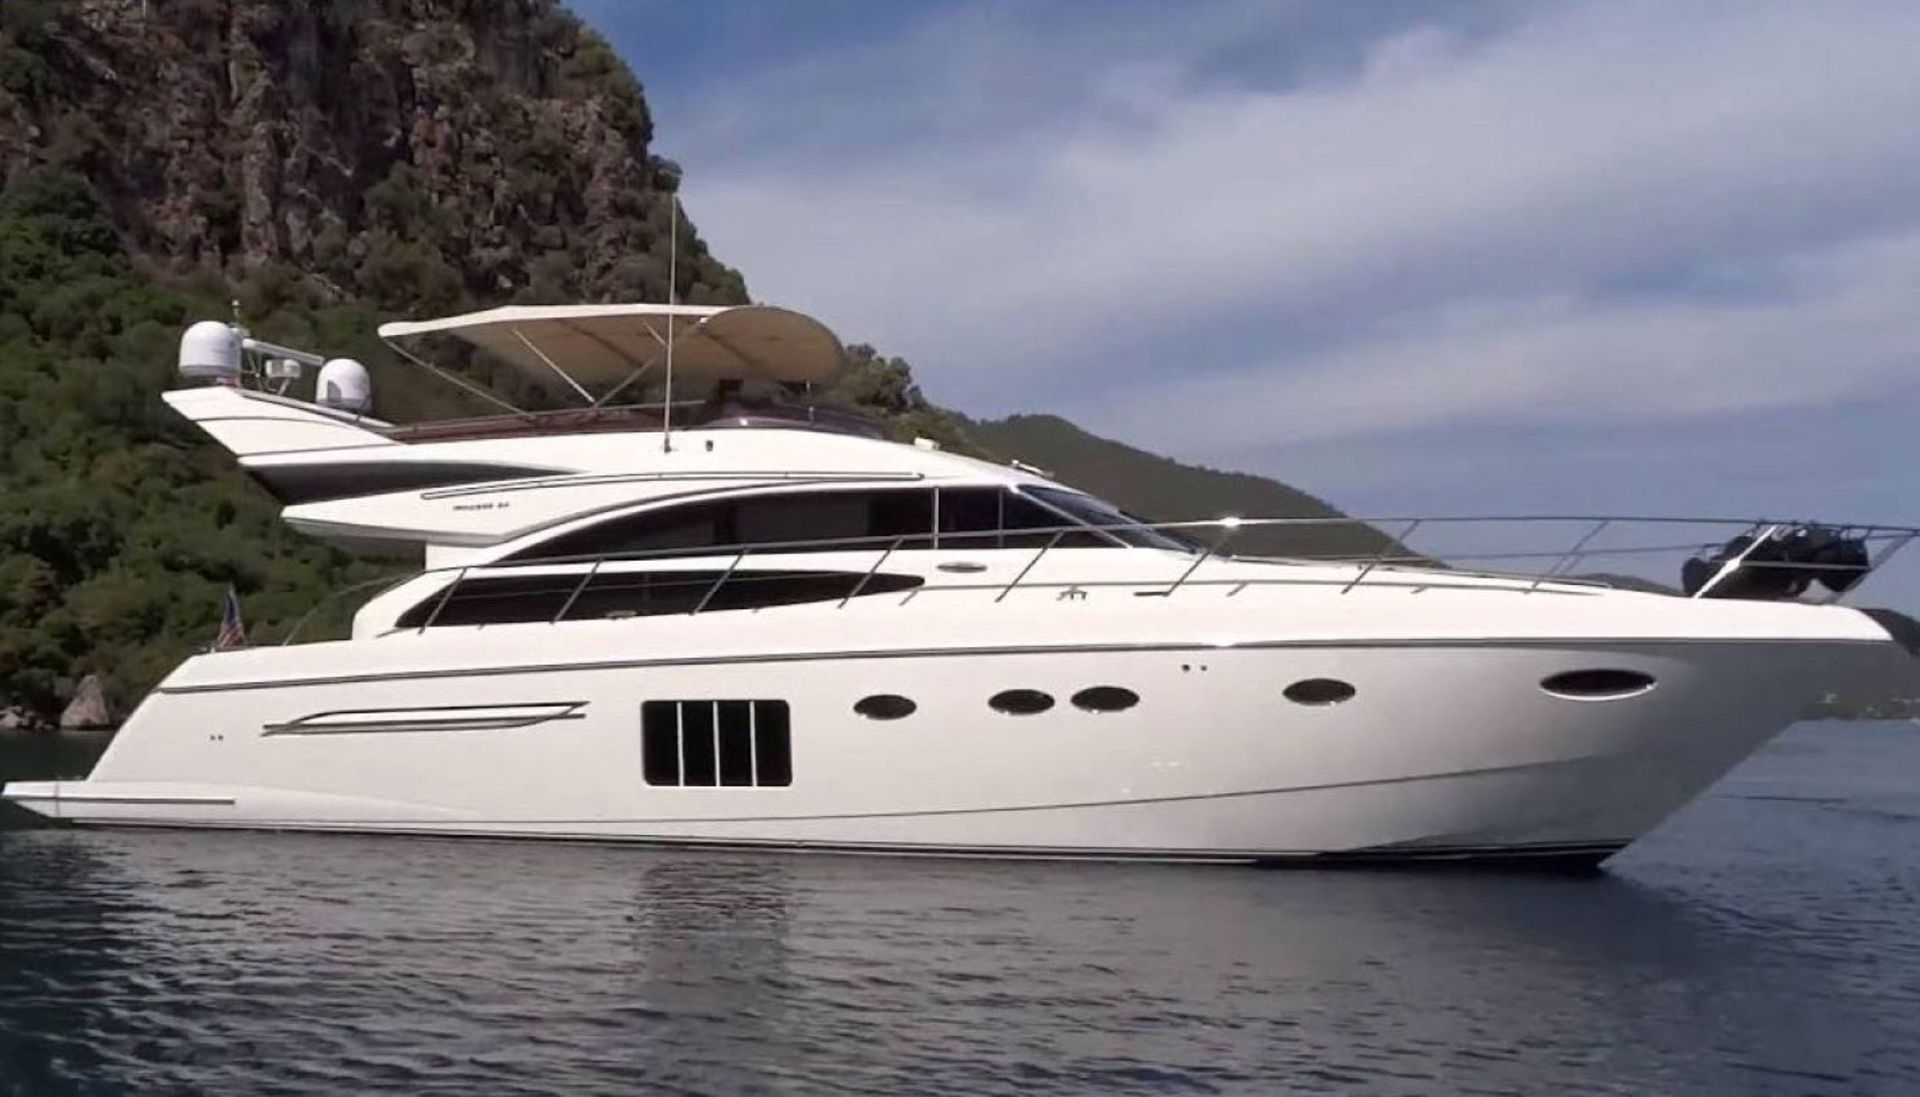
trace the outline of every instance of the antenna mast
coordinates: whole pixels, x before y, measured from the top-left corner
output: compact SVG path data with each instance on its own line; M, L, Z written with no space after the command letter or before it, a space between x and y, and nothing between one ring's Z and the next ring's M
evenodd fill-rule
M665 348L665 401L663 405L663 452L671 452L671 419L673 403L673 361L675 318L671 308L676 304L678 224L678 199L677 192L670 194L670 240L667 330Z

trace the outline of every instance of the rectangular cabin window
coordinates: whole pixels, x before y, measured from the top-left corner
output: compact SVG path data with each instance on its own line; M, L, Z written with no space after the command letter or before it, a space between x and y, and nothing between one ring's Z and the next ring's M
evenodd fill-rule
M717 786L718 730L714 703L684 703L680 705L678 726L681 763L681 783L688 786Z
M890 538L905 537L902 548L925 547L933 526L933 493L923 489L904 490L818 491L743 497L735 501L734 529L739 545L766 546L759 551L829 551L835 546L815 542L846 542L849 549L884 548Z
M719 784L729 786L751 786L755 784L752 703L747 701L721 701L715 706L719 765Z
M785 787L792 783L789 706L784 700L654 700L642 704L642 771L647 785L698 787Z
M672 701L646 701L642 708L643 730L642 757L645 782L651 785L680 785L679 724L679 703Z
M611 518L556 536L515 554L509 559L551 561L696 550L734 541L730 500L699 500Z
M1167 549L1189 552L1202 548L1200 543L1174 533L1144 528L1126 528L1144 524L1144 520L1123 511L1109 503L1080 493L1057 488L1031 486L1022 490L1055 511L1103 529L1105 535L1130 546Z
M760 570L745 566L734 570L666 571L631 571L577 564L570 573L535 576L489 573L459 578L451 591L435 591L401 615L396 624L401 628L571 621L755 609L831 601L905 591L923 585L924 577L887 572Z
M941 488L939 493L940 547L980 549L1041 547L1048 544L1061 527L1075 526L1075 520L1051 511L1018 494L992 487ZM1068 530L1061 534L1056 547L1106 547L1114 543L1088 531Z
M745 545L757 552L833 551L838 541L855 550L884 547L892 537L905 537L902 548L924 548L933 530L933 494L928 488L786 492L670 503L635 513L611 517L548 539L513 554L507 560L526 563L670 553L685 556L707 548L727 551Z
M881 549L899 537L901 549L954 548L960 549L1057 547L1112 547L1130 545L1188 550L1193 546L1181 539L1147 530L1094 531L1078 528L1084 522L1103 526L1129 523L1130 516L1093 498L1065 490L1039 487L1016 491L990 486L935 488L853 489L770 493L668 502L639 512L616 516L561 534L510 555L505 563L528 563L638 557L653 554L704 555L704 550L729 553L743 546L753 555L787 552Z

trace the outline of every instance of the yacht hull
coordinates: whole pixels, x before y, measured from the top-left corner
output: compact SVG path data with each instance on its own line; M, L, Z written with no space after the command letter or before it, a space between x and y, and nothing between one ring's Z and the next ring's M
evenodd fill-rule
M1281 642L1227 646L1160 644L785 656L777 659L630 660L390 671L344 665L325 677L166 684L145 702L86 781L14 783L4 795L45 815L81 823L591 840L878 853L1257 862L1502 859L1554 864L1593 863L1641 836L1788 724L1822 690L1872 671L1895 648L1883 641L1720 640L1624 641ZM781 700L792 714L790 786L654 786L644 774L642 704L660 699ZM1549 675L1591 667L1642 672L1657 684L1646 692L1604 700L1568 700L1539 688ZM1284 686L1310 677L1353 683L1350 700L1315 707L1287 701ZM1070 698L1091 686L1122 686L1140 699L1120 712L1084 712ZM1057 703L1031 716L996 712L988 699L1003 689L1041 690ZM914 713L889 722L857 716L853 705L874 693L913 698Z

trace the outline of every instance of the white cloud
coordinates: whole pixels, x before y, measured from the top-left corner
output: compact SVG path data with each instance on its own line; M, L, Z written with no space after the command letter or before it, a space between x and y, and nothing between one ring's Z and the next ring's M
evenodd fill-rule
M716 91L690 160L689 204L719 253L746 270L757 296L812 309L847 333L913 359L936 396L988 413L1034 406L1078 413L1133 440L1201 456L1246 445L1263 430L1326 440L1471 422L1720 414L1872 394L1906 385L1920 341L1920 131L1919 6L1785 2L1537 4L1491 34L1409 25L1372 39L1356 67L1278 60L1287 20L1265 5L1136 10L1092 36L1038 35L1006 10L945 17L897 40L867 43ZM1203 70L1226 43L1275 37L1273 68L1225 82Z
M1920 387L1920 230L1823 248L1778 264L1765 297L1640 297L1595 303L1564 295L1504 298L1482 306L1447 306L1403 320L1400 330L1242 369L1142 383L1087 405L1096 422L1146 444L1180 444L1178 424L1204 423L1213 446L1248 445L1277 436L1301 443L1453 424L1670 420L1831 404Z

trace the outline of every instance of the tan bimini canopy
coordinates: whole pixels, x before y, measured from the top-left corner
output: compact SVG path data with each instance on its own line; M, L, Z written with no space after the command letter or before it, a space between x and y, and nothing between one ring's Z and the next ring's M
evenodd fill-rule
M377 329L386 341L431 334L451 335L485 351L536 379L559 375L591 402L590 389L622 388L643 368L649 377L665 378L668 325L672 323L674 380L729 379L819 383L830 378L843 362L843 349L837 337L820 322L795 311L760 305L718 307L650 304L601 304L561 306L510 306L435 320L390 322Z

